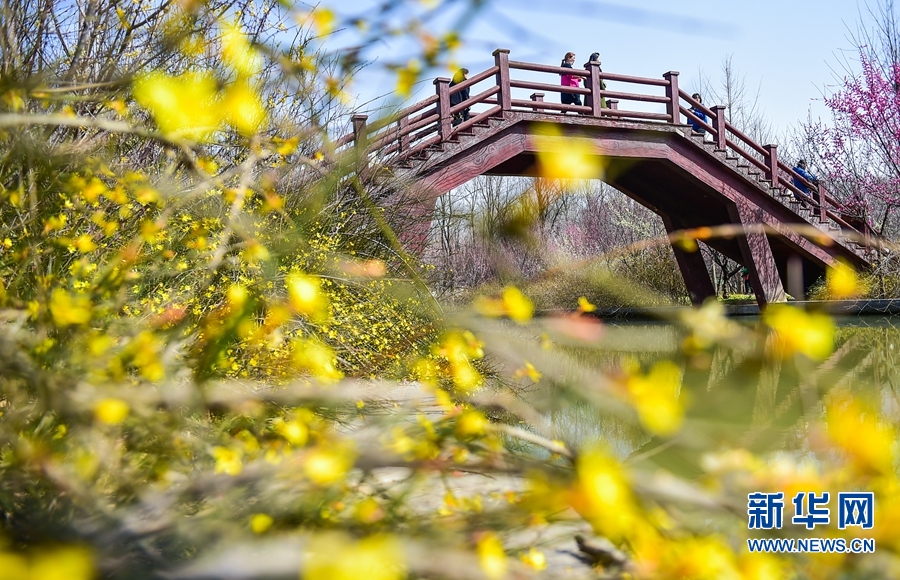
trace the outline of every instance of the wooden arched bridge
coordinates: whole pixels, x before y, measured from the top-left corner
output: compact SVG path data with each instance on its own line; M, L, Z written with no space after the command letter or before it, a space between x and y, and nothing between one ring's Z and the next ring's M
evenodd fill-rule
M842 206L822 188L807 184L822 202L795 188L794 179L803 179L779 159L776 144L759 145L725 120L724 106L705 107L678 88L678 72L669 72L656 79L601 72L598 62L591 62L582 70L509 60L509 50L497 49L494 66L452 87L448 78L435 79L436 94L399 112L388 121L368 126L366 116L353 116L354 133L337 140L336 147L354 146L364 162L390 163L415 181L417 194L412 201L414 213L421 217L419 228L405 231L401 237L410 247L423 243L437 197L480 175L539 176L541 155L577 150L597 158L595 176L659 214L668 232L720 226L734 226L732 235L704 239L705 243L747 268L759 305L786 300L785 286L799 294L824 273L825 268L840 258L860 269L868 265L868 234L842 218ZM701 255L676 243L672 247L692 299L696 304L716 293ZM564 92L582 94L584 106L545 101L544 94ZM559 74L571 74L584 78L584 88L560 87ZM545 75L547 83L516 79L522 70ZM453 114L471 107L471 119L453 127ZM451 106L451 95L468 88L473 97ZM651 103L652 112L621 107L622 102ZM705 127L705 136L692 131L685 118ZM626 87L621 90L601 90L601 80ZM706 123L690 112L693 106L707 114Z

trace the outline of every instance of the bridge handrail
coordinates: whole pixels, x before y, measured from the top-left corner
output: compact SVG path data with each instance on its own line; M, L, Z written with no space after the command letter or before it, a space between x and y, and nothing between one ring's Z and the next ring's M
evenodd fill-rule
M496 94L500 91L500 87L496 86L493 86L469 99L451 107L450 110L450 114L452 115L457 112L469 108L473 105L480 103L487 103L489 98Z
M670 81L665 79L657 79L633 76L614 73L609 73L603 72L599 74L601 79L634 84L639 84L651 86L666 87L670 85Z
M587 77L591 74L587 70L571 67L573 68L536 63L532 63L517 61L508 61L510 69L547 73L559 75L567 75L574 76Z
M811 184L778 159L776 144L760 145L725 119L725 107L720 105L707 108L678 87L678 72L666 72L662 79L601 72L598 62L591 62L583 69L509 60L509 50L499 49L494 52L495 65L451 87L447 78L434 79L435 94L394 114L367 125L365 115L353 115L354 132L334 140L332 147L335 151L356 142L355 150L366 156L376 152L384 156L409 157L443 141L456 139L459 134L492 117L502 117L507 111L520 110L550 113L576 113L590 116L681 124L682 115L691 122L702 127L712 136L716 149L737 156L762 172L765 180L817 208L822 223L830 219L845 229L859 231L839 216L844 206L828 194L822 184ZM584 86L573 87L511 78L512 69L556 75L570 75L584 79ZM586 96L583 105L543 102L543 92L534 92L529 100L514 97L510 89L527 89L557 93L567 93ZM664 88L664 95L622 91L601 90L604 81ZM460 103L450 105L450 96L494 77L493 85ZM618 109L619 100L660 104L666 107L666 113ZM794 185L795 178L815 189L820 199L819 203ZM464 110L472 111L470 119L453 126L453 116ZM692 110L692 106L707 115L707 121L702 121ZM479 112L473 109L487 107Z
M569 93L587 95L591 95L591 90L588 88L563 86L558 84L551 84L529 81L521 81L510 79L510 88L519 88L548 91L562 93Z
M724 139L719 139L715 119L725 109L712 110L707 108L683 91L679 91L679 97L694 107L698 108L710 117L711 124L705 123L684 106L680 107L682 114L707 129L718 145L726 145L720 148L732 151L763 171L773 187L782 188L791 192L798 199L818 209L820 222L824 222L830 219L843 228L858 232L859 231L840 217L839 213L844 205L829 195L822 185L810 183L785 164L778 160L774 145L761 146L726 120L723 124L727 133ZM817 202L813 197L801 191L792 182L795 177L818 192L821 201ZM758 159L745 149L746 146L761 156L762 160ZM738 141L728 139L727 134L735 136ZM782 174L788 174L787 178Z
M511 105L520 108L530 108L534 110L543 110L556 112L565 111L589 115L591 111L590 107L566 104L554 103L539 101L535 101L520 99L511 99Z
M497 66L493 66L480 73L476 74L462 82L450 87L450 94L454 94L459 91L472 86L492 76L496 75L498 68Z
M699 125L712 135L716 134L715 133L715 128L707 121L702 120L693 113L692 110L682 105L680 109L681 114L685 115L688 119ZM707 112L708 117L711 118L711 113Z
M646 95L614 91L603 91L604 96L625 100L665 104L669 103L669 99L664 96Z

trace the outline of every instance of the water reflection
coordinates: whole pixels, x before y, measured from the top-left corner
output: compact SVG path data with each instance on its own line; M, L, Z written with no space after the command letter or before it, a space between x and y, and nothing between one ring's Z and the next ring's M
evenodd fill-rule
M675 325L659 323L608 323L601 349L559 348L556 353L558 363L553 382L541 383L526 396L548 418L547 433L576 448L592 441L604 441L622 460L649 461L686 477L699 472L700 455L707 451L735 444L755 452L806 449L807 421L824 417L825 401L833 392L847 392L870 399L888 420L900 422L900 369L897 358L900 350L900 319L888 317L850 317L836 320L833 354L820 363L800 356L781 359L772 356L775 335L762 329L758 320L741 321L748 328L747 340L735 347L718 346L712 350L685 356L682 347L687 331ZM608 394L626 360L636 361L645 370L661 359L675 361L684 377L679 397L685 403L690 424L674 442L650 436L640 425L634 411ZM584 377L596 377L595 390Z

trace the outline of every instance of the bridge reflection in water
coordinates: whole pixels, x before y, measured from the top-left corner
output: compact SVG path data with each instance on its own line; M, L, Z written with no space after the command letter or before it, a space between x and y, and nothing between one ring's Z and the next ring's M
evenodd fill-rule
M660 467L687 478L701 473L702 453L734 445L760 454L767 451L792 452L802 456L809 452L807 421L822 420L829 397L848 393L874 403L884 415L900 422L900 318L852 317L838 322L833 353L821 363L798 357L781 358L772 355L774 332L759 331L756 342L749 340L739 347L722 345L696 356L685 356L683 347L687 332L671 324L637 323L606 324L601 349L559 348L554 355L558 362L554 377L562 370L561 379L549 385L542 381L524 393L525 399L540 411L544 420L539 428L544 435L567 443L573 449L596 440L609 446L620 459ZM585 377L595 376L599 382L621 373L617 370L632 364L646 370L662 360L675 362L680 372L680 389L672 395L684 406L687 438L657 438L648 434L632 410L610 399L606 383L593 394ZM547 451L534 447L526 451L545 456Z

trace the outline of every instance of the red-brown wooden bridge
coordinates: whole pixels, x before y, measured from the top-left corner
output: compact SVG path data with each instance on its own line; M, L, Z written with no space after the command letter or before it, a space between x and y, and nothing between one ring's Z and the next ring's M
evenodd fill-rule
M563 152L574 147L596 157L596 176L660 215L669 233L718 226L740 226L742 234L702 239L708 245L748 268L758 304L786 301L785 281L796 294L814 282L839 258L860 269L869 265L869 235L842 218L842 205L821 188L808 183L810 191L818 191L821 203L796 188L793 178L803 179L779 159L776 144L759 145L725 120L724 106L705 107L678 88L678 72L667 72L659 80L602 72L597 61L580 70L509 60L509 50L496 49L494 66L450 88L450 78L435 79L436 94L403 110L388 120L367 127L367 116L353 116L354 132L336 141L337 148L354 145L361 159L393 166L415 182L414 213L421 217L418 228L405 231L401 238L411 247L424 242L437 197L480 175L539 176L539 156L550 151ZM672 248L694 304L716 294L700 252L690 252L677 242ZM545 92L583 94L585 106L567 105L542 100ZM583 76L584 88L559 86L559 74ZM548 83L517 80L518 70L546 74ZM620 107L623 102L653 103L660 111L650 112ZM469 107L473 111L471 119L453 127L453 114ZM451 107L451 95L472 86L469 99ZM710 140L681 122L684 117L704 127ZM619 83L630 90L601 90L601 80ZM692 106L706 113L706 123L691 112ZM545 138L549 123L557 138Z

